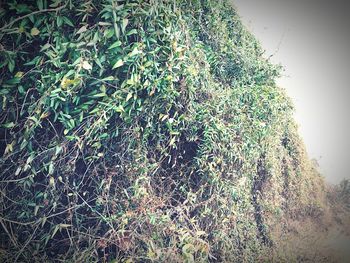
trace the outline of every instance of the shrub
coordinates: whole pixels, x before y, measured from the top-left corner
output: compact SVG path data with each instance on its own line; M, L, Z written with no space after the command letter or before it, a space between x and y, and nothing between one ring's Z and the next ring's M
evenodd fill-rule
M262 49L253 36L243 27L235 10L228 1L149 0L29 1L22 3L12 0L6 2L1 9L0 83L1 87L0 171L1 207L1 258L6 261L58 260L83 261L209 261L252 260L274 243L268 227L276 214L287 213L306 191L299 186L310 179L302 173L305 169L303 148L299 144L292 118L292 106L282 89L274 84L280 69L262 57Z

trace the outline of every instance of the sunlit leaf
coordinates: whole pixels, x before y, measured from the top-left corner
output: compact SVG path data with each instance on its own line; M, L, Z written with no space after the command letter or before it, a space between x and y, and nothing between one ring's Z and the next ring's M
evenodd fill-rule
M111 45L108 49L111 49L121 46L122 42L121 41L117 41Z
M82 67L86 70L92 70L92 66L88 61L84 61L82 65Z
M132 98L133 94L131 92L129 93L128 94L126 98L126 101L128 101Z
M33 36L35 36L39 35L40 31L35 27L34 26L31 30L30 34Z
M122 59L119 59L113 66L112 68L115 69L124 65L124 63Z
M125 33L125 30L129 22L130 21L126 18L125 17L122 21L122 27L121 25L122 33Z

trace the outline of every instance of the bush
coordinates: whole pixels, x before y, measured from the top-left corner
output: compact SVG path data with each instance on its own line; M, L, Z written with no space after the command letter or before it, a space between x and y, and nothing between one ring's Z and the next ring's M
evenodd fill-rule
M228 1L195 0L155 1L131 0L49 1L43 0L20 2L12 0L5 3L1 10L0 82L1 88L0 170L1 208L1 258L5 261L100 261L222 261L253 260L274 242L268 227L271 222L288 211L306 192L300 185L310 180L303 173L305 156L293 123L291 102L274 82L281 69L262 57L262 50L255 38L243 27L235 10Z

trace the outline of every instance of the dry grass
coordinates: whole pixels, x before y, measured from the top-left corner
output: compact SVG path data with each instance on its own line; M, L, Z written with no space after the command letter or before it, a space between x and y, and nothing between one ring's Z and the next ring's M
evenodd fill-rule
M275 238L275 247L272 249L273 253L267 257L268 261L281 262L349 262L350 258L350 212L348 208L348 202L344 202L344 199L339 198L339 187L327 186L324 199L318 201L324 206L318 209L318 213L312 213L306 214L300 210L298 216L296 212L292 218L285 218L282 224L275 227L272 234Z

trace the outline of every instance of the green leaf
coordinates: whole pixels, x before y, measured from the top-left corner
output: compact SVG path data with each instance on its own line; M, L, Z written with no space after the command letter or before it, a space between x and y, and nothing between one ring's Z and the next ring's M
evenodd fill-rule
M45 224L47 220L47 218L45 215L41 220L41 226L42 228Z
M59 4L63 1L61 0L57 0L53 1L53 3L49 5L50 7L54 8L59 6Z
M20 14L28 12L26 13L29 13L31 11L28 5L27 4L23 4L19 3L17 4L16 4L15 8L17 12L18 13Z
M55 167L54 169L54 164L51 162L50 161L48 172L50 175L54 173Z
M113 81L115 78L113 76L110 76L103 78L102 81Z
M53 238L59 229L60 227L60 225L56 225L52 233L51 238Z
M8 61L8 68L11 73L14 71L15 65L15 61L11 59Z
M9 129L14 127L15 126L14 122L11 122L1 125L3 127Z
M68 26L74 27L74 25L70 19L66 17L62 17L63 20L65 24L70 25Z
M76 34L81 34L87 31L87 25L82 26L79 30L78 30Z
M129 57L133 57L134 56L142 53L142 51L138 50L138 47L137 46L132 50L133 51L128 54Z
M115 108L115 111L120 113L123 112L124 112L124 107L121 105L119 105L119 106Z
M37 0L37 5L39 10L42 10L43 8L43 0Z
M62 148L60 145L57 145L55 149L55 155L57 155L61 152Z
M126 98L126 102L130 100L133 95L130 91L130 94L129 92Z
M21 85L17 87L19 88L18 89L19 93L23 95L24 93L25 95L25 91L23 86Z
M137 34L137 30L135 29L130 30L126 35L129 36L133 34Z
M117 41L111 45L108 49L111 49L121 46L122 42L121 41Z
M39 207L37 204L34 209L34 216L36 216L39 209Z
M122 59L120 59L114 64L112 69L115 69L124 65L124 63Z
M40 56L36 56L34 59L28 62L23 64L25 66L37 65L36 64L43 58Z
M63 22L63 21L62 17L58 16L57 15L56 22L57 26L60 27L62 26Z
M51 47L51 44L49 43L47 43L41 47L40 52L44 51L45 50L46 50Z
M102 22L98 22L98 25L103 26L111 26L112 24L108 22L104 22L100 21Z
M10 85L19 84L21 82L21 78L18 78L16 77L12 79L6 81L5 84Z
M95 94L91 97L99 98L97 97L102 97L106 96L106 93L97 93L99 94Z
M128 24L128 19L126 18L124 18L122 22L122 27L121 25L122 33L124 33L126 28Z

